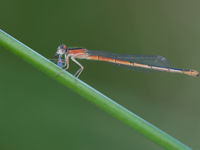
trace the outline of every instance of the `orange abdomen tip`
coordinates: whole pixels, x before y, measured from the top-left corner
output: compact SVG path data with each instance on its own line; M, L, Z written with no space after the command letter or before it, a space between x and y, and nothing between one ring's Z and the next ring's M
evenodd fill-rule
M195 77L199 76L199 72L195 70L190 70L188 71L184 71L184 74Z

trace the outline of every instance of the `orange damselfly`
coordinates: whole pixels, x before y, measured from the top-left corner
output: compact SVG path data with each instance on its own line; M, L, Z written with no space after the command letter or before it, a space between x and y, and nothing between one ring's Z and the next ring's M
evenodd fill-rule
M172 68L166 58L162 56L154 55L127 55L117 54L105 52L97 51L93 51L81 48L68 48L63 44L64 45L60 45L57 49L56 56L54 56L58 59L57 64L62 68L66 70L69 68L69 58L79 66L80 66L80 69L76 72L74 76L79 77L84 68L76 59L84 59L91 60L108 62L120 65L125 67L128 69L136 70L141 71L160 71L174 73L185 74L190 76L194 76L194 77L199 75L199 72L195 70L190 69L186 69Z

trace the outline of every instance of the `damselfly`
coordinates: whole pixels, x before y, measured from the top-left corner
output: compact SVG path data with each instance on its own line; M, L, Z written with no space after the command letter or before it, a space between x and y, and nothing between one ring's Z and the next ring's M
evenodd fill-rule
M108 62L116 64L120 66L123 66L128 69L142 71L160 71L174 73L184 74L195 77L199 75L199 72L195 70L189 69L184 69L172 68L166 58L162 56L154 55L127 55L117 54L105 52L97 51L93 51L81 48L68 48L63 44L58 47L56 54L57 64L62 68L66 70L69 68L69 58L79 66L80 66L80 68L75 74L76 77L79 77L84 68L76 59L84 59L91 60Z

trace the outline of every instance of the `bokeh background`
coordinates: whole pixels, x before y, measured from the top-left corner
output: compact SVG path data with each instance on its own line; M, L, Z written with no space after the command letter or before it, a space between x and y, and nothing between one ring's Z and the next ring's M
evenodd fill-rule
M174 67L200 69L200 16L200 1L174 0L163 1L155 0L68 0L46 1L36 0L32 1L22 0L6 0L1 2L0 9L0 27L47 58L53 58L58 45L62 43L72 47L81 47L93 50L101 50L109 52L128 54L155 54L167 57ZM0 46L0 120L0 149L5 150L36 150L72 149L77 150L94 150L110 149L119 150L124 149L128 150L137 149L159 150L161 148L150 141L75 93L61 85L19 58ZM183 75L155 72L157 73L145 73L128 71L108 63L80 60L86 68L79 78L82 80L158 127L194 149L200 149L200 108L200 79ZM71 62L69 71L73 73L79 68Z

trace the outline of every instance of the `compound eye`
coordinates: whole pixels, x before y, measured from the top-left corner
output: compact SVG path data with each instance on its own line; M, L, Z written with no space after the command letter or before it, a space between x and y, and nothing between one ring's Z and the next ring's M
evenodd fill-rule
M59 46L58 49L66 50L66 45L63 44Z

